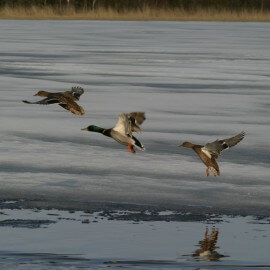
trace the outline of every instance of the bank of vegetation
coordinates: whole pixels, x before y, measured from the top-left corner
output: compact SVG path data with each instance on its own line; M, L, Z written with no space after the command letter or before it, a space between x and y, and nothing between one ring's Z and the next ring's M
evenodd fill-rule
M185 20L220 21L270 21L270 0L0 0L0 18L5 19L61 19L118 20Z

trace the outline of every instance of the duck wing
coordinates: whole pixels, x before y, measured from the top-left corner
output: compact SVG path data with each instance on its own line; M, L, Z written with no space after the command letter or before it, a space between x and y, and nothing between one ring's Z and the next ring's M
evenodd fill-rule
M245 132L242 132L237 135L233 137L226 139L222 140L222 143L226 145L227 145L226 149L228 147L232 147L239 143L242 139L243 141L244 135L245 137Z
M134 118L137 123L138 124L140 125L144 122L146 118L145 116L145 112L131 112L127 114L129 115L128 116L132 118Z
M113 128L113 130L118 132L124 135L132 135L131 125L131 121L127 114L126 114L122 112L118 117L118 120L116 124Z
M244 138L245 134L245 132L242 132L237 135L227 139L219 140L213 141L215 142L207 143L202 149L202 150L204 153L214 157L214 158L218 158L222 150L232 147L239 143Z
M140 125L144 122L146 118L145 117L145 113L143 112L132 112L128 113L128 116L131 122L131 130L134 132L140 132L141 130L142 129L138 126Z
M84 93L84 89L82 87L76 86L77 87L72 87L70 91L66 91L73 96L76 100L79 100L80 96Z
M61 101L61 100L55 97L51 98L46 98L42 100L36 102L32 102L25 100L23 100L21 101L27 104L36 104L47 105L51 104L60 103Z
M74 114L79 115L83 115L85 113L84 109L75 102L74 101L70 101L66 102L62 101L58 104L62 107L67 110L68 110Z

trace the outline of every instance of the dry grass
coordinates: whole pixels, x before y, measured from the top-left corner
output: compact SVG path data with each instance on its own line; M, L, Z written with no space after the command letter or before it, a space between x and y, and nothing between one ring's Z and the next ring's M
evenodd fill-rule
M47 20L51 19L76 20L164 20L187 21L245 21L268 22L270 21L270 12L250 11L244 10L240 12L235 12L226 10L204 9L203 10L187 11L181 9L167 10L144 8L143 10L131 11L127 10L122 12L118 12L114 10L100 8L96 10L84 11L76 11L73 9L65 9L61 11L53 9L49 7L45 8L33 7L25 9L26 8L17 8L13 9L6 7L0 10L0 19L32 19Z

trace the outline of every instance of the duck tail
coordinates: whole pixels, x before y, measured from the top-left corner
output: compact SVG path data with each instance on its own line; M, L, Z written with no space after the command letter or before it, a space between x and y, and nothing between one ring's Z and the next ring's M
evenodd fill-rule
M213 172L214 176L220 176L220 172L218 167L214 168L216 167L212 166L208 168Z
M134 141L134 146L139 149L143 151L146 149L144 147L141 143L136 137L132 136L132 138Z
M34 104L32 102L25 100L23 100L21 101L27 104Z
M34 104L47 105L51 103L49 103L44 102L44 100L43 100L35 102L31 102L26 100L23 100L21 101L27 104Z

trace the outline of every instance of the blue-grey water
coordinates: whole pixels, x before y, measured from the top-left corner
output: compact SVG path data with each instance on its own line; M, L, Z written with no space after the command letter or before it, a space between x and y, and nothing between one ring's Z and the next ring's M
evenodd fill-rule
M116 220L108 220L99 212L93 213L60 211L56 210L35 210L31 209L19 210L2 209L0 217L0 235L1 239L0 260L1 269L124 269L249 269L270 269L269 254L270 219L266 218L259 220L252 217L216 217L206 222L191 222L139 221L135 222L131 220L122 221ZM214 233L217 237L210 243ZM200 246L199 242L205 240L204 244ZM158 214L165 215L166 211ZM208 231L205 239L206 230Z

